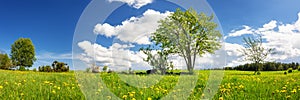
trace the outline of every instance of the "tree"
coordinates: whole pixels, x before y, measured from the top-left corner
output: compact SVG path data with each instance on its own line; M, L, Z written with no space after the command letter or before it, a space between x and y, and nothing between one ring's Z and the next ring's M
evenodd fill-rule
M104 66L102 70L104 71L104 72L108 70L108 66Z
M54 61L52 64L53 71L56 72L65 72L69 71L69 67L66 63L62 62Z
M244 36L243 41L245 45L243 46L246 48L242 48L241 51L243 54L243 56L245 56L244 60L253 62L255 65L255 70L254 74L255 74L260 71L261 67L262 67L262 63L264 63L269 54L273 53L273 49L266 49L262 44L262 39L260 35L258 38L256 38L251 37L245 38Z
M8 69L12 67L12 64L10 59L7 54L0 54L0 69Z
M167 69L168 63L167 59L168 53L164 50L162 48L159 50L155 50L149 48L151 47L149 47L145 49L143 48L139 49L143 51L143 53L147 55L147 58L143 60L149 63L149 64L155 68L152 69L157 69L162 73L160 74L165 74Z
M189 9L186 11L182 11L178 8L174 13L166 18L159 21L159 26L157 30L155 31L151 37L151 40L158 46L159 46L171 54L177 54L182 57L183 57L186 63L187 68L190 73L193 73L193 70L195 65L195 61L197 56L201 56L206 53L214 53L214 51L219 49L221 47L220 42L222 36L218 30L216 30L217 26L217 24L211 21L214 19L213 15L209 16L207 16L203 13L198 14L195 10L191 9Z
M19 38L19 39L15 41L13 45L11 45L11 56L10 54L12 62L12 63L14 66L25 67L31 67L36 60L35 55L35 48L32 42L29 38Z

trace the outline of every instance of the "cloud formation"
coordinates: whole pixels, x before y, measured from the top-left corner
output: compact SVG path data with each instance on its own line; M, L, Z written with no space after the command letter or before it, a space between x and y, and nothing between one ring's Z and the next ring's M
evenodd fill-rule
M110 2L119 2L126 3L130 6L134 7L134 8L138 9L144 6L153 2L153 0L107 0Z
M155 31L158 27L159 24L158 21L165 18L171 14L173 12L169 12L161 13L158 11L153 10L149 9L150 10L145 11L141 17L132 17L129 19L122 22L122 25L113 26L107 23L101 24L97 24L94 29L94 33L99 35L103 35L107 37L110 37L114 36L118 39L124 42L128 42L140 44L150 44L149 38L151 33L155 32Z
M262 27L258 28L253 28L246 26L243 29L239 30L235 30L231 32L228 36L231 37L238 37L247 34L257 35L257 34L261 35L264 40L263 46L267 48L274 48L276 54L270 55L272 56L267 59L270 61L284 61L282 62L289 61L299 61L300 55L300 13L298 13L298 19L296 22L292 23L285 23L287 24L281 23L276 22L278 21L273 20L268 23L264 24ZM234 48L240 47L243 45L238 44L235 47L232 45L225 48ZM231 62L228 62L233 65L237 65L238 64L234 64L235 59ZM237 57L236 59L241 59ZM240 45L241 46L237 46L238 45Z

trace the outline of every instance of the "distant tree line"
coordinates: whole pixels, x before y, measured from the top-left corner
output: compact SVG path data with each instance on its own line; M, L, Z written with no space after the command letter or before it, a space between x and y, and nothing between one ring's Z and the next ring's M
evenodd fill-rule
M41 72L68 72L69 71L69 67L66 63L62 62L54 61L51 66L47 65L45 66L41 66L37 69Z
M296 62L289 63L273 62L268 62L266 63L257 65L259 66L263 66L259 68L261 69L259 70L264 71L278 71L289 70L287 69L292 68L294 70L298 69L300 67L298 62L294 63ZM249 71L255 71L257 67L258 66L254 63L250 63L252 64L246 63L248 64L241 65L234 67L225 67L225 70L234 70Z

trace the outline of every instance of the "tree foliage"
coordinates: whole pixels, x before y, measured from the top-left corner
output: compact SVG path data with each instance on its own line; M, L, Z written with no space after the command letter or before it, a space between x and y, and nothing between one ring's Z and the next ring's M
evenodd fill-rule
M11 56L10 54L12 62L12 63L14 66L25 67L31 67L36 60L35 55L35 48L32 42L29 38L20 38L14 42L15 43L11 45Z
M147 55L147 58L143 60L149 63L149 65L153 66L153 69L155 69L159 70L161 74L165 74L167 69L168 63L168 52L162 49L162 48L158 50L158 49L156 50L150 49L150 47L146 48L142 48L140 49L144 52L143 53Z
M241 49L241 51L245 57L245 59L243 60L254 62L252 63L256 64L255 66L255 70L256 68L255 72L260 71L261 67L261 63L264 63L269 54L273 53L273 49L268 49L264 47L263 48L262 41L263 43L261 36L260 36L257 38L250 37L246 38L244 36L243 41L245 45L243 46L246 48Z
M0 54L0 69L6 69L6 70L12 67L12 64L10 59L7 54Z
M221 47L220 42L222 36L218 30L215 28L217 28L217 24L211 21L214 19L213 15L209 16L207 16L203 13L198 14L195 10L191 9L186 10L188 11L183 11L179 9L177 9L173 14L164 19L159 21L159 25L160 24L158 28L151 38L151 39L156 45L161 47L162 48L168 52L166 53L174 54L178 54L183 57L186 63L188 71L193 74L193 70L195 65L195 61L197 56L201 56L206 53L214 53L214 51L219 49Z
M66 63L62 62L54 61L51 66L48 65L44 66L40 66L39 69L40 72L68 72L69 71L69 67Z
M299 65L299 63L298 62L294 63L295 62L290 63L286 63L274 62L267 62L263 63L260 63L260 66L262 66L260 69L260 71L278 71L289 70L287 69L292 68L293 70L297 70ZM242 65L241 65L234 67L225 67L225 70L234 70L249 71L256 71L256 66L258 65L254 63L248 64L249 63Z

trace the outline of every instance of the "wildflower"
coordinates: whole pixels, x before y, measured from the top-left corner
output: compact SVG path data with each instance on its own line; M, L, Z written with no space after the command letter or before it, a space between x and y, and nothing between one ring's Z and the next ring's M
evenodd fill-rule
M123 95L122 98L125 99L127 98L127 95Z
M279 91L282 93L286 93L288 91L284 90Z
M8 85L8 82L6 80L5 84Z
M291 98L291 96L289 95L287 96L285 97L287 98Z
M148 97L147 100L152 100L152 98L150 97Z
M290 92L292 93L296 93L297 91L298 90L294 89Z
M0 89L2 89L4 87L0 85Z
M223 97L220 97L219 100L224 100Z
M55 94L56 92L57 91L53 90L52 93Z
M108 99L111 99L111 96L107 96Z
M19 94L22 96L25 94L23 93Z
M60 90L60 87L57 87L58 90Z
M132 98L132 100L137 100L134 98Z
M47 81L44 81L45 84L49 84L51 82Z

